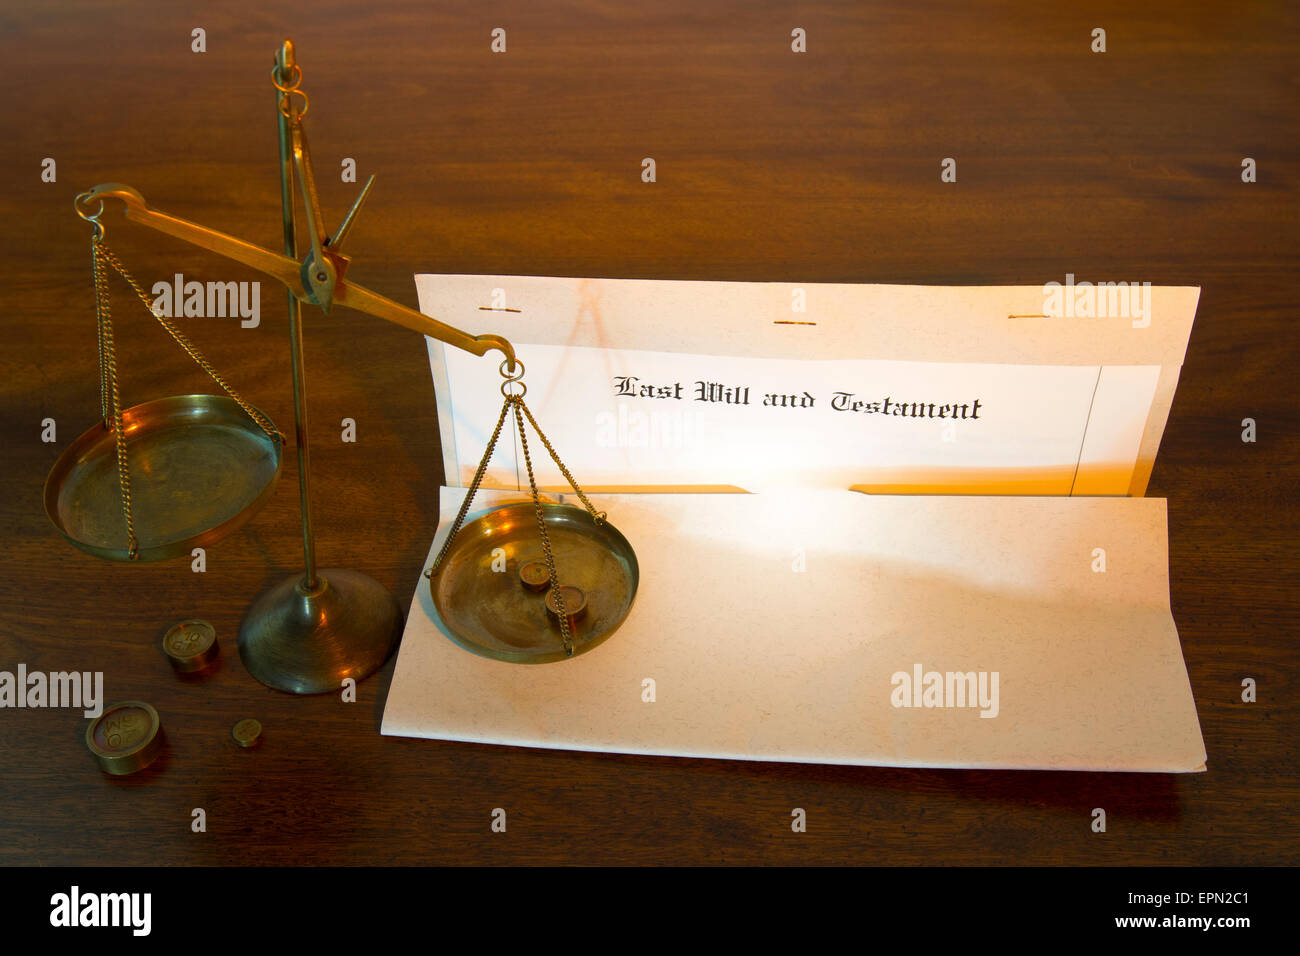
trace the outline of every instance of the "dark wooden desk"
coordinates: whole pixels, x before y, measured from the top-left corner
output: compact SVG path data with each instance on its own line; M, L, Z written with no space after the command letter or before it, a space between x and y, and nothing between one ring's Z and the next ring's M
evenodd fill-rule
M167 757L140 776L110 780L96 769L80 740L85 722L73 711L0 710L0 861L7 863L982 863L1293 863L1297 861L1296 328L1298 112L1294 72L1300 12L1285 5L1096 4L1067 12L1052 4L855 4L653 3L362 5L329 0L281 17L249 2L198 13L144 2L8 3L0 11L4 162L1 386L5 457L0 476L0 669L104 670L109 699L142 698L155 703L171 736ZM1203 286L1199 313L1149 494L1168 497L1173 605L1209 752L1209 773L1185 776L913 771L579 754L382 738L377 732L392 665L361 685L359 703L276 694L245 674L234 645L240 615L257 594L300 566L293 454L272 503L243 530L210 550L203 575L181 560L141 567L101 563L65 545L42 514L41 484L61 449L94 420L97 404L87 227L72 214L72 195L103 180L131 183L159 208L274 247L280 240L270 57L284 35L296 39L311 99L309 126L325 205L335 222L356 191L332 173L347 156L378 183L350 241L355 279L412 306L415 271L753 280L1035 284L1075 276ZM320 561L373 574L407 607L436 521L441 462L426 352L418 335L353 312L309 316L306 349ZM283 296L266 283L258 329L219 319L190 321L194 340L283 428L293 424ZM125 294L118 295L119 341L127 403L207 388L204 378ZM259 276L112 217L109 242L142 279L254 280ZM177 681L156 646L165 627L187 615L214 622L224 650L222 669L202 684ZM246 714L266 725L261 750L237 751L228 728ZM491 808L509 808L508 833L489 832ZM1089 832L1092 807L1109 811L1107 834ZM958 159L958 183L940 183L942 158ZM790 833L793 806L808 810L808 833ZM507 28L508 53L492 55L489 32ZM1240 702L1242 678L1258 680L1259 703ZM341 418L357 420L357 444L339 442ZM1090 53L1092 28L1106 28L1108 53ZM1241 443L1242 418L1258 420L1258 443ZM1258 183L1241 182L1242 157L1258 161ZM790 52L792 28L807 30L808 53ZM639 181L644 156L657 159L657 183ZM39 440L44 417L57 420L58 444ZM207 53L190 52L192 28L207 30ZM190 832L193 807L206 808L207 833ZM43 158L57 160L57 183L40 181Z

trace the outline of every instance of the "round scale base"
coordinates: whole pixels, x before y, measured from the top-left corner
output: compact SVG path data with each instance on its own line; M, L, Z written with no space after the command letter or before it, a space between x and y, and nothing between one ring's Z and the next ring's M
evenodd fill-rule
M314 694L339 691L346 677L359 681L382 667L401 639L402 615L396 601L383 586L368 576L348 570L331 568L319 571L316 589L305 590L301 574L282 582L260 596L249 609L241 623L238 643L241 659L252 677L275 689L296 694Z

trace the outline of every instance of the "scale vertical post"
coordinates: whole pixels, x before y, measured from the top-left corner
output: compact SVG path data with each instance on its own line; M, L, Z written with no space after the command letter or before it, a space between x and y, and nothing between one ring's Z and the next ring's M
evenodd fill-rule
M286 290L291 348L292 383L295 415L295 434L299 475L300 502L305 572L303 586L312 591L317 587L314 538L311 517L309 454L305 391L305 378L302 343L302 303L291 291ZM288 116L279 107L280 92L276 90L276 97L285 255L298 259L292 157ZM287 40L277 55L277 67L281 81L286 83L295 65L292 43Z
M289 319L305 574L286 579L262 594L249 609L240 625L239 652L245 667L256 679L275 689L300 694L338 692L345 679L360 680L380 668L391 655L400 637L402 618L397 602L379 582L359 572L335 568L317 570L311 512L301 302L289 293ZM300 116L291 120L282 104L290 98L277 89L280 168L286 255L298 258L290 122L300 122ZM292 41L286 40L275 57L277 86L294 86L301 74L295 62Z

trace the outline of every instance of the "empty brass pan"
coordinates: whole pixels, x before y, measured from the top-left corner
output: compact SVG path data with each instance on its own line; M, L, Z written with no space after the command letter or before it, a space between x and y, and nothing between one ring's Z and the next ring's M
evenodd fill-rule
M269 498L281 469L281 445L266 434L233 399L222 395L196 394L159 399L123 410L133 516L141 561L151 561L188 553L195 547L212 543L245 523ZM99 423L78 437L57 460L46 481L43 499L48 517L73 545L91 554L113 560L128 560L128 536L123 511L114 431Z
M464 648L483 656L516 663L545 663L569 657L563 646L558 619L547 610L546 591L528 587L519 572L521 566L544 559L534 504L530 501L497 507L462 527L436 576L430 578L431 595L445 633ZM635 552L621 533L606 521L598 525L585 509L568 505L542 504L559 585L580 590L586 606L572 622L574 656L592 649L612 635L631 610L640 578Z

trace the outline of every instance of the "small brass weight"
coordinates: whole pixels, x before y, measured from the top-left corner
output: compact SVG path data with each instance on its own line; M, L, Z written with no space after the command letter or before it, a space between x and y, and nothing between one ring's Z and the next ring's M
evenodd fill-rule
M332 236L324 227L303 122L309 103L292 41L283 41L271 71L277 112L284 248L283 255L151 208L137 190L120 183L101 184L76 197L75 211L92 225L100 381L100 422L79 438L54 465L45 487L45 507L52 521L73 545L105 559L136 561L171 557L230 533L266 502L279 475L285 437L267 417L243 399L168 319L149 309L182 349L220 385L227 395L189 395L121 408L108 290L109 267L123 277L147 308L150 299L105 245L105 200L122 202L126 218L250 267L286 286L305 570L262 593L245 615L238 634L241 659L255 678L274 688L301 695L337 691L345 678L362 679L383 665L401 637L401 612L395 600L379 582L351 570L317 567L311 510L302 336L302 303L329 311L339 304L392 322L480 356L500 350L505 402L484 458L429 575L435 605L450 636L467 649L496 659L533 663L563 659L595 646L615 630L629 612L639 576L633 549L581 492L524 403L523 367L507 339L493 334L473 336L345 280L350 260L341 250L374 181L371 177ZM462 528L508 412L512 410L530 474L532 532L519 504L494 508ZM541 502L524 434L525 416L585 507ZM504 548L516 563L515 575L481 574L484 549ZM299 259L298 194L302 200L310 246ZM518 572L530 564L531 589ZM512 576L511 590L496 587Z

